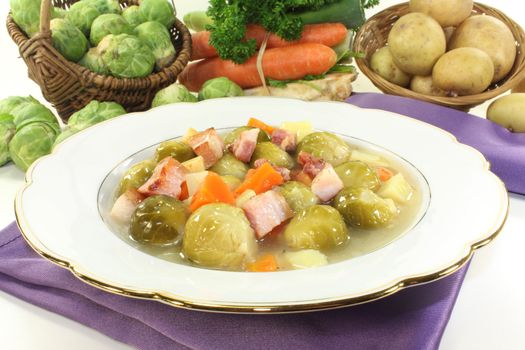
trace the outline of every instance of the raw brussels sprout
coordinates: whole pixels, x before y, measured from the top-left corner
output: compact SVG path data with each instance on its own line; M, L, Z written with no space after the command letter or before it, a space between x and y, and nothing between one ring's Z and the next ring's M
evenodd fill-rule
M131 188L138 188L144 184L151 176L157 163L152 160L145 160L134 165L127 170L123 176L120 182L117 197L126 191Z
M254 127L247 126L244 126L237 128L232 131L225 136L224 140L224 144L227 146L232 144L237 140L240 135L241 132L252 129ZM272 141L268 135L265 131L261 130L260 129L258 136L257 143Z
M38 101L31 96L25 97L13 96L5 98L6 99L0 100L0 114L11 114L11 111L15 108L22 104L29 103L38 103Z
M147 198L138 205L131 219L130 232L131 237L137 242L161 245L176 244L180 239L184 232L184 228L188 214L188 210L182 202L172 197L163 195L158 195Z
M89 36L89 35L93 21L102 14L96 9L98 8L82 1L80 2L74 3L66 13L66 19L83 32L84 35Z
M51 10L51 19L60 18L66 18L67 12L68 11L64 9L59 7L53 6Z
M113 13L114 14L120 14L121 12L121 8L118 0L83 0L81 1L85 3L95 7L101 14Z
M16 130L15 124L13 122L13 117L8 114L0 114L0 166L4 165L10 160L9 149L8 145L10 141L14 135Z
M304 137L297 147L297 154L302 151L309 153L318 158L321 158L335 166L336 166L345 162L351 157L351 149L349 145L337 136L328 132L315 132Z
M64 140L75 134L81 130L76 128L67 127L62 130L62 131L56 138L52 147L53 149Z
M75 62L80 60L88 50L88 42L83 32L68 21L64 19L57 18L50 21L50 27L52 34L52 41L53 47L63 55L67 60Z
M340 212L346 222L350 225L360 227L367 229L384 227L390 224L397 215L398 211L394 203L391 199L384 199L369 189L362 187L347 187L340 192L335 198L333 202L334 207Z
M7 113L0 113L0 123L13 123L14 125L14 118L11 114Z
M171 28L175 21L175 13L174 9L171 4L166 0L142 0L139 7L142 15L146 21L155 21L159 22L167 28Z
M164 26L158 22L154 21L150 21L141 24L135 28L136 34L143 43L148 46L155 57L155 66L158 71L172 64L175 59L176 52L171 40L170 34Z
M16 24L30 37L34 35L39 32L40 18L40 10L41 0L10 0L11 15Z
M287 226L284 232L284 236L288 246L295 249L309 249L326 250L342 244L349 239L348 229L343 219L337 210L327 205L313 205L302 211L293 218Z
M309 207L318 204L318 197L309 189L311 188L300 182L294 181L289 181L276 189L282 194L293 211L296 214Z
M39 158L50 153L55 139L58 133L57 130L52 127L47 123L39 122L36 122L29 124L18 130L9 143L9 150L10 156L13 161L21 170L26 171L33 162Z
M175 159L180 162L184 162L193 158L197 156L196 155L191 147L186 143L182 141L178 140L169 140L161 143L157 148L155 154L155 160L158 162L169 156L173 157Z
M78 64L83 66L93 72L103 75L109 75L109 70L103 61L99 51L96 47L88 49L88 51L78 63Z
M195 11L187 13L183 18L183 21L187 27L191 30L198 32L206 30L206 26L213 24L213 20L207 15L205 11Z
M197 98L192 94L189 91L185 86L177 83L173 83L167 87L158 91L155 96L152 102L152 108L167 104L183 102L197 102Z
M251 261L255 258L257 251L257 245L254 232L242 209L222 203L204 205L191 215L186 224L182 247L182 252L185 257L196 264L208 267L223 269L240 270L246 263Z
M18 131L25 126L35 122L41 122L46 123L57 132L57 135L60 131L60 127L56 118L52 112L47 108L43 105L36 101L34 102L24 103L20 104L12 110L10 114L14 117L14 123Z
M269 161L272 165L279 167L284 167L290 169L294 168L294 161L292 157L286 152L276 145L271 142L261 142L263 143L258 143L253 154L251 160L251 164L253 168L254 162L259 159L265 159Z
M232 192L240 186L242 182L241 181L240 179L234 176L230 175L223 175L225 176L221 176L222 180L227 184L229 188Z
M113 102L101 102L94 100L88 103L88 104L78 111L71 115L68 122L68 126L76 128L80 130L106 120L122 115L126 113L125 109L120 104Z
M122 13L122 15L130 25L130 26L134 28L138 26L140 24L145 22L145 19L140 11L140 10L139 6L135 5L134 5L127 7Z
M113 76L121 78L131 78L144 77L150 74L153 70L155 62L155 58L147 46L142 43L137 37L125 34L115 35L109 34L100 43L98 48L104 62Z
M96 18L93 22L91 27L90 36L90 41L93 46L97 46L101 42L103 38L110 34L116 35L121 34L127 34L131 35L134 34L133 29L129 24L122 16L118 14L111 13L109 14L104 14Z
M369 189L375 191L380 187L381 183L375 171L370 168L366 163L359 161L350 161L339 165L334 169L337 174L342 181L345 187L364 187Z
M230 175L235 177L239 179L244 179L249 168L246 164L236 158L233 154L229 153L225 153L222 158L219 159L209 170L217 173L222 176Z
M219 77L217 78L211 79L205 82L202 87L198 94L198 98L200 101L210 99L228 97L241 96L245 95L241 87L232 81L225 77Z

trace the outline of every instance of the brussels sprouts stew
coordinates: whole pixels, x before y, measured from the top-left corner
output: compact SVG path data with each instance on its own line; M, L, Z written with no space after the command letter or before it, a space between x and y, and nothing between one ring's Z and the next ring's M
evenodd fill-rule
M428 193L424 179L409 163L384 150L360 140L343 137L333 133L314 130L309 122L284 122L277 128L252 117L245 126L227 130L188 130L185 136L167 141L140 152L118 166L107 178L113 177L111 195L101 212L107 224L123 239L144 252L166 260L200 267L234 271L265 272L316 267L362 255L378 249L393 241L416 224L424 214Z

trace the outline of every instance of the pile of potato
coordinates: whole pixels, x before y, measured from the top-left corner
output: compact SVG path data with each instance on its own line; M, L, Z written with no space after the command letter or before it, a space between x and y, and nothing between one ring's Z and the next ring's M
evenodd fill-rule
M410 12L397 20L389 33L387 45L374 53L369 61L371 69L388 81L422 94L440 96L462 96L483 93L491 84L502 80L512 68L516 57L516 46L514 36L505 23L494 17L487 15L472 15L473 0L410 0Z

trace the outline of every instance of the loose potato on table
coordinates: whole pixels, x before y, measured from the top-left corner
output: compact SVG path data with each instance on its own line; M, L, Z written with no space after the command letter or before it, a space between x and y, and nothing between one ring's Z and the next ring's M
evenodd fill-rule
M419 12L427 14L436 20L442 27L455 26L459 25L462 22L471 14L473 6L473 0L442 0L438 1L434 0L410 0L409 7L411 12Z
M492 102L487 111L487 119L488 119L514 132L525 132L525 93L515 93L501 97Z
M435 86L433 82L432 76L414 76L410 83L410 89L415 92L427 95L436 96L447 96L447 92Z
M466 47L452 50L443 55L437 62L433 69L432 76L435 86L446 91L452 95L460 95L458 96L478 94L482 92L488 88L492 80L494 73L494 66L490 58L484 51L474 48Z
M429 75L436 61L445 53L446 47L446 41L444 32L439 23L430 17L422 13L410 13L403 16L395 23L390 32L388 38L388 44L395 63L401 70L409 74L416 75Z
M494 65L494 76L492 82L497 82L506 76L512 68L516 55L516 48L515 39L509 28L501 21L494 17L486 15L477 15L468 18L457 28L449 42L449 48L452 49L463 47L474 47L482 50L489 55Z
M370 66L372 70L388 81L397 85L404 87L408 86L411 77L400 69L394 62L388 46L378 49L372 56L370 60Z

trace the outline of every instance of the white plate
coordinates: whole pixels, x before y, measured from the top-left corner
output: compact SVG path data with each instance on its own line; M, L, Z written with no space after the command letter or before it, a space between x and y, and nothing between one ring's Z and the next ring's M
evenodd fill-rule
M125 295L160 300L175 306L222 312L283 312L325 309L356 304L387 296L407 286L430 281L449 275L468 261L474 250L486 244L496 236L504 223L508 209L508 196L502 183L489 169L489 164L478 151L457 142L453 136L437 128L410 118L378 110L361 109L348 104L327 102L309 103L295 100L266 98L235 98L211 100L194 104L180 104L165 106L143 113L130 114L101 123L68 139L51 154L35 163L27 173L27 184L18 194L15 204L17 220L24 237L37 252L54 262L66 267L83 280L108 291ZM388 245L368 254L319 268L271 273L228 272L197 268L168 262L137 250L113 234L103 220L98 208L99 200L102 208L109 195L104 187L98 195L104 180L127 159L138 152L162 141L182 135L190 126L197 129L234 127L244 124L252 115L277 126L282 121L311 120L316 128L336 132L370 142L395 153L415 168L412 172L423 191L424 203L410 230Z

